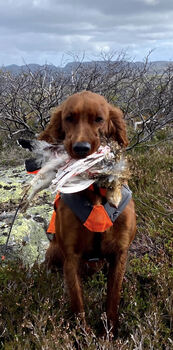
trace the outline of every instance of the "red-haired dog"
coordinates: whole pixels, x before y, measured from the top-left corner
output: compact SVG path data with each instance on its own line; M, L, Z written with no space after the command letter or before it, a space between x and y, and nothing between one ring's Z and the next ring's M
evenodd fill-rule
M83 296L80 277L80 268L86 259L94 257L107 260L109 267L108 274L106 312L108 321L114 332L117 330L118 308L123 277L125 272L127 256L129 247L135 235L136 227L136 220L133 200L130 198L121 212L102 233L99 230L99 223L93 224L95 231L91 231L87 226L83 224L71 206L62 196L56 209L56 231L54 239L51 241L46 256L46 260L49 266L62 264L63 268L64 276L70 297L72 310L76 313L81 314L85 323ZM50 122L44 131L39 135L39 140L44 140L50 143L63 143L66 150L72 158L77 159L83 158L95 152L99 147L101 142L100 135L104 135L106 138L116 140L121 147L126 147L128 143L125 124L121 110L111 105L100 95L87 91L75 94L66 99L61 105L56 108L51 117ZM94 189L88 188L80 193L93 207L101 205L106 201L104 196L98 188Z

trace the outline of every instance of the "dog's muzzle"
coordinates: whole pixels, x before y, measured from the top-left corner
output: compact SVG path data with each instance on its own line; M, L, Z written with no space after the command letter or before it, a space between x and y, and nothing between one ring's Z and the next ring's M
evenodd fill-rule
M91 147L90 143L86 142L77 142L75 143L74 143L72 148L74 153L79 157L83 158L86 157L91 149Z

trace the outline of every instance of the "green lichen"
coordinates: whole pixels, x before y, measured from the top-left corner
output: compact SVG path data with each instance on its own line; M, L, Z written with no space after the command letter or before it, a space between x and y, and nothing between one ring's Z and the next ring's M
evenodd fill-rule
M30 206L24 214L19 212L13 225L8 246L13 248L17 256L18 255L26 262L30 264L34 263L34 260L43 261L46 250L48 246L48 241L45 232L53 211L53 197L49 190L45 191L42 191L30 205ZM2 206L1 214L3 212L10 214L10 212L14 214L20 202L23 191L24 185L30 182L32 178L32 175L27 175L23 167L19 166L14 169L0 170L0 206ZM6 242L8 233L10 229L12 218L3 219L0 225L1 234L0 237L0 245L3 247Z
M0 203L8 202L10 200L16 200L20 199L22 191L22 182L26 181L26 173L23 168L24 167L19 167L14 169L12 168L5 170L7 171L1 170L0 171Z

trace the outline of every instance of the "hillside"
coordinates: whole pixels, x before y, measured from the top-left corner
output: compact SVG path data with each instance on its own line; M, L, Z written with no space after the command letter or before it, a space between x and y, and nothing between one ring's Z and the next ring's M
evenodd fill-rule
M65 74L69 74L73 71L80 65L81 68L92 68L96 65L100 66L100 69L105 70L107 65L107 61L89 61L87 62L71 62L67 63L64 67L59 67L52 65L45 65L33 64L23 65L19 66L14 64L0 67L1 70L5 72L9 72L15 75L19 74L22 72L27 72L29 69L31 72L35 72L41 69L46 69L47 67L48 71L56 73L57 72L64 72ZM152 72L157 71L155 72L161 73L167 68L171 65L172 66L173 66L173 62L167 61L153 61L148 63L149 72ZM142 62L137 62L117 61L112 61L112 65L115 65L117 70L128 65L132 68L134 69L138 68L142 68L145 64ZM117 63L117 65L114 64Z
M58 273L51 274L46 272L44 266L37 264L41 257L40 244L44 243L43 247L45 250L44 216L47 220L50 212L54 209L46 193L41 193L35 203L23 217L21 213L15 222L7 252L7 261L0 266L0 347L5 350L29 350L33 349L56 350L72 349L105 350L154 350L171 350L173 345L172 338L172 326L173 322L172 305L172 286L173 280L172 259L173 247L171 215L172 160L171 155L172 147L171 143L167 142L154 147L154 145L144 146L132 150L130 157L131 167L133 173L130 183L136 206L138 231L135 239L130 249L128 263L123 285L122 297L119 311L120 319L118 339L113 340L110 330L108 330L105 316L106 272L102 271L87 279L84 284L84 296L87 320L92 329L89 335L70 311L68 298L63 291L63 282L62 275ZM8 164L9 171L5 171L5 164L2 169L0 189L2 214L6 211L9 215L18 205L21 195L21 188L24 182L24 171L14 165L10 169ZM2 220L1 248L3 249L9 228L9 216ZM102 322L107 332L107 339L98 338L99 327ZM33 267L28 265L37 259ZM157 141L163 136L159 133Z

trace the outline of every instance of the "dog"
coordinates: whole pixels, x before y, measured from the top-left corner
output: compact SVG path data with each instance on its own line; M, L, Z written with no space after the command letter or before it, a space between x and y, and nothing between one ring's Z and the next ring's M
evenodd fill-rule
M56 233L46 253L46 262L50 268L55 265L63 267L64 278L69 294L71 302L71 307L73 312L81 315L84 325L86 325L80 273L80 268L86 259L94 257L101 259L105 259L108 263L107 291L106 312L108 323L114 334L117 332L118 320L118 309L123 278L125 272L127 256L129 247L135 236L136 230L136 220L134 203L131 198L123 210L110 227L106 228L104 232L92 231L83 224L63 197L59 201L56 211ZM39 135L38 139L46 141L49 143L63 143L66 150L70 156L75 159L81 159L97 151L101 143L101 135L108 139L113 139L123 148L127 147L128 142L123 114L120 109L109 104L104 97L95 93L88 91L83 91L69 97L59 106L53 112L49 123L43 132ZM100 206L103 202L103 197L98 189L91 189L87 188L80 194L94 206ZM98 217L96 213L96 221Z

